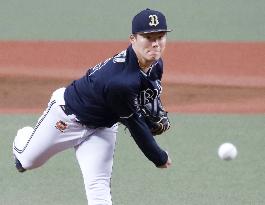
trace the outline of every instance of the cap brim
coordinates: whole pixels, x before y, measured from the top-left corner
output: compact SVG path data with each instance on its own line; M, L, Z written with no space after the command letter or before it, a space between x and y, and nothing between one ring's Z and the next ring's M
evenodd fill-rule
M160 29L156 30L150 30L138 32L135 34L143 34L152 33L165 32L170 32L173 30L171 29Z

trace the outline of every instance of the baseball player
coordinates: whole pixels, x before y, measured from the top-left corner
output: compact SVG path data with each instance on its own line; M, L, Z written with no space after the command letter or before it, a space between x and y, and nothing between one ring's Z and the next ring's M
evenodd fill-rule
M161 134L170 127L170 123L161 104L160 95L162 90L161 81L163 70L163 62L161 57L165 49L168 29L165 16L159 11L147 9L138 13L132 20L132 33L129 38L130 44L127 49L89 69L85 75L64 88L57 89L52 95L47 108L39 119L34 129L30 127L24 127L18 131L13 143L13 152L15 160L15 165L19 172L33 169L42 166L46 161L57 153L69 148L74 148L79 165L81 169L84 181L88 205L111 205L110 182L112 170L115 144L118 127L118 123L124 124L129 130L132 137L145 156L159 168L169 168L171 161L168 153L161 148L154 139L154 135ZM156 116L153 119L153 112Z

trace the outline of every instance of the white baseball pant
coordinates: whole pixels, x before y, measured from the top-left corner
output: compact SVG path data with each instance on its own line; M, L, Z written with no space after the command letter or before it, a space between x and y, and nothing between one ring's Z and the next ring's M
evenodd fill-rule
M13 145L13 152L24 168L28 170L39 167L45 163L46 161L57 153L70 148L74 148L79 165L81 169L84 181L87 198L89 205L111 205L112 203L110 189L110 183L113 163L113 159L118 125L116 124L110 128L101 128L91 129L76 122L76 117L73 115L66 115L60 105L65 105L64 98L64 94L65 88L60 88L54 92L48 104L47 108L39 119L34 129L34 131L26 136L16 136Z

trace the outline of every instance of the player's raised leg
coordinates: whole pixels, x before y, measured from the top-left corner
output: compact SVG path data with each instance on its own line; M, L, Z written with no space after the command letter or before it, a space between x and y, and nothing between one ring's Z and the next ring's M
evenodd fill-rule
M82 126L75 122L71 121L71 116L67 116L63 111L60 106L60 105L64 103L63 97L64 89L59 89L54 92L50 101L47 108L43 114L39 119L34 129L30 128L24 128L18 131L17 135L14 140L13 145L13 153L15 157L15 164L19 172L23 172L27 169L33 169L38 167L42 165L50 158L57 153L71 147L73 147L79 144L84 132Z
M116 136L118 127L119 126L115 125L111 128L105 128L99 129L85 140L85 141L76 147L76 156L80 166L83 175L85 187L88 203L90 205L112 205L111 195L110 190L110 184L112 171L114 150L115 148Z
M22 150L25 145L29 140L31 136L33 133L34 129L32 127L28 126L22 128L17 131L17 134L13 143L13 153L15 153L15 149ZM17 169L19 172L23 172L27 170L22 166L22 164L21 163L14 154L15 165ZM16 147L15 145L16 143Z

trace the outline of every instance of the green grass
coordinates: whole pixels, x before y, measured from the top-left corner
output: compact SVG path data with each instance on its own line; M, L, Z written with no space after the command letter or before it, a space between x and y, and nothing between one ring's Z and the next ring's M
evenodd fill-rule
M232 205L265 205L265 162L264 140L265 132L265 115L201 115L175 114L170 116L173 127L163 136L156 137L159 143L163 148L168 150L173 161L172 168L165 170L156 169L142 154L129 136L129 132L120 127L116 150L112 183L112 192L114 205L145 205L149 204L156 205L221 205L225 204ZM0 120L1 127L0 162L0 204L10 205L35 204L68 205L76 204L81 205L86 203L82 177L72 149L68 150L57 155L40 168L22 174L17 173L13 165L11 146L17 129L27 125L34 125L38 115L1 115ZM220 144L228 141L233 143L238 147L239 155L235 160L229 162L220 160L217 156L217 149Z
M12 0L5 1L1 0L0 17L1 21L0 40L127 40L131 30L131 18L139 11L146 8L150 8L163 11L167 15L168 25L175 31L169 34L169 38L173 40L190 41L190 40L201 41L265 41L264 28L265 11L264 13L265 1L259 0L252 1L246 0L220 1L222 0L173 0L132 0L128 1L114 0L110 1L102 0L80 0L70 1L58 0L54 1L50 0L30 0L26 1Z

